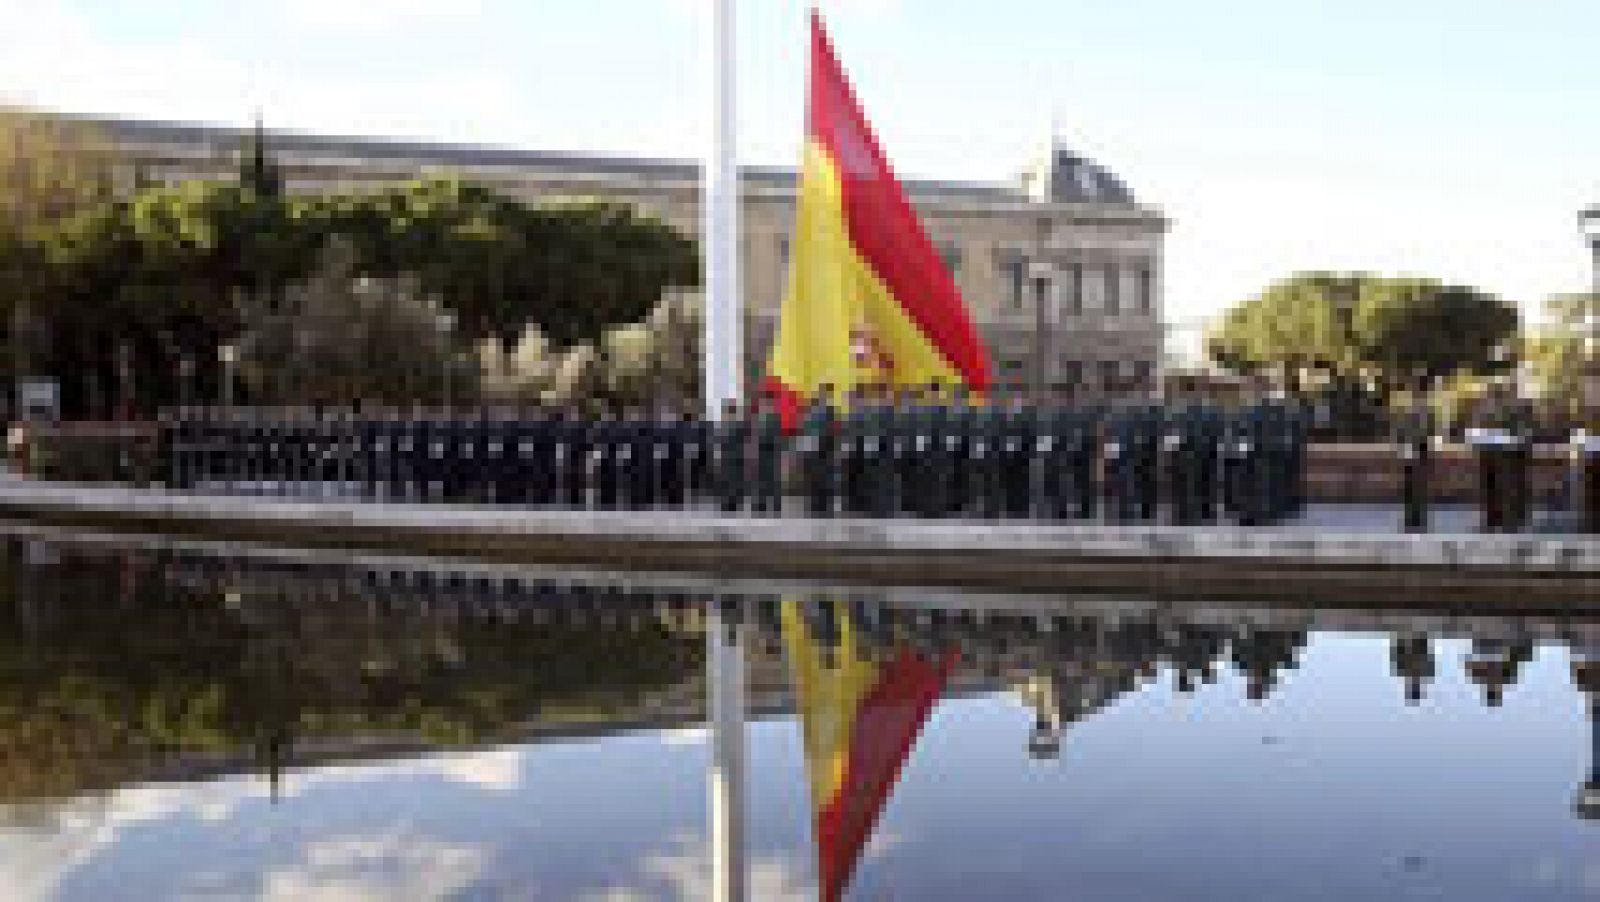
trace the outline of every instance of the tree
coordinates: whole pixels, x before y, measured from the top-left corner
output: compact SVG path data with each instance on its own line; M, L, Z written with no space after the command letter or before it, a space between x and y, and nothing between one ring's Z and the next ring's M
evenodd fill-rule
M1230 309L1208 339L1209 354L1222 366L1239 372L1275 374L1290 390L1299 390L1310 373L1331 384L1364 385L1384 398L1397 387L1424 384L1461 373L1486 373L1503 364L1502 355L1519 324L1515 306L1472 288L1416 278L1388 278L1367 274L1302 273L1268 287L1263 293Z
M1576 422L1583 414L1586 371L1593 362L1592 355L1600 351L1589 347L1591 318L1600 316L1600 295L1586 294L1558 295L1546 300L1544 323L1527 334L1523 352L1533 376L1552 413Z
M35 238L61 220L107 199L113 194L115 156L107 139L94 126L15 108L0 108L0 235L12 238Z
M30 368L57 375L68 415L102 412L127 363L144 407L213 396L219 381L218 348L237 342L245 325L237 299L248 296L258 308L290 286L308 279L329 241L345 242L352 276L402 282L452 313L463 341L495 341L507 350L534 328L555 353L583 342L598 342L608 328L644 318L668 291L698 282L698 258L692 242L665 224L622 205L565 201L528 205L480 184L451 178L425 179L363 192L289 197L258 122L252 141L241 149L237 181L154 186L137 179L128 197L111 196L111 155L91 132L45 116L14 117L16 165L0 155L0 174L18 186L0 205L0 298L30 315L6 318L15 334L7 349L30 348Z
M48 282L35 277L45 266L44 236L58 223L109 198L114 190L114 158L108 141L93 126L15 108L0 108L0 329L5 330L6 372L17 377L37 370L36 351L49 337L41 307L49 303Z
M240 306L244 328L239 339L241 376L253 399L274 404L384 402L393 404L458 402L475 398L480 377L460 335L439 300L423 291L415 277L382 278L359 275L355 251L346 241L334 241L309 279L279 292L262 292L244 297Z

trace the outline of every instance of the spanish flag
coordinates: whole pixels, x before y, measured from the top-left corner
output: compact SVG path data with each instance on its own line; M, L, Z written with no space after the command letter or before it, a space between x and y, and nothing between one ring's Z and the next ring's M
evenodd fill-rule
M818 14L813 9L807 137L799 183L796 228L787 287L765 386L790 416L804 399L826 384L841 392L865 382L905 386L961 383L982 392L990 382L988 357L949 270L926 234L886 158L839 63Z
M828 624L821 629L808 622L798 601L786 600L782 607L782 631L794 681L814 814L814 832L818 855L819 897L827 902L840 899L923 726L930 715L957 659L953 651L928 658L913 649L897 648L879 657L869 656L845 605L828 601L810 609Z

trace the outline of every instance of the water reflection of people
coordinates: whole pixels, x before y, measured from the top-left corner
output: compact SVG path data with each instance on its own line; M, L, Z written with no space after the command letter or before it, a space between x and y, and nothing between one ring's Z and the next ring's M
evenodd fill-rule
M1421 631L1406 631L1394 634L1391 646L1391 664L1394 675L1403 680L1405 687L1405 697L1408 704L1415 705L1423 699L1426 688L1436 675L1436 665L1429 636Z
M1574 808L1579 817L1588 820L1600 820L1600 636L1572 649L1572 666L1574 683L1587 699L1591 737L1591 763L1587 780L1577 793Z
M806 602L785 601L781 614L785 643L795 684L814 819L820 898L838 900L848 887L854 868L957 659L953 651L929 653L903 644L871 641L881 635L860 611L840 602L822 600Z
M1508 639L1497 636L1474 636L1465 664L1469 679L1483 690L1485 703L1496 708L1502 703L1505 689L1516 684L1522 664L1532 659L1533 647L1531 642L1523 638Z

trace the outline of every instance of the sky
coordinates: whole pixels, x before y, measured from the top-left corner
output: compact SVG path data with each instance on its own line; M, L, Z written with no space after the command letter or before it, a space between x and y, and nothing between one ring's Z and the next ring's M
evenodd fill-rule
M895 167L906 176L967 180L1007 180L1046 144L1053 127L1068 144L1121 174L1140 200L1168 214L1167 306L1179 344L1201 321L1296 269L1353 269L1423 275L1475 285L1536 310L1542 297L1587 286L1589 257L1577 233L1576 210L1600 199L1600 0L825 0L819 4ZM73 112L242 124L260 107L270 127L632 155L694 157L704 148L708 105L704 0L0 0L0 98ZM794 165L802 127L806 0L739 0L740 153L746 163Z

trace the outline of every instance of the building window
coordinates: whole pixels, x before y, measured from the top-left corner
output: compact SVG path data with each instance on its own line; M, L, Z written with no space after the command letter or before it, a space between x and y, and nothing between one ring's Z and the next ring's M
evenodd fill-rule
M778 249L779 267L781 271L786 272L789 270L791 246L789 236L779 236L777 245Z
M1084 305L1084 270L1082 264L1073 264L1068 271L1068 280L1066 300L1068 315L1078 316L1083 313Z
M1134 363L1134 378L1138 387L1145 389L1154 388L1154 362L1147 360L1139 360Z
M1119 362L1114 360L1103 360L1098 363L1098 374L1100 387L1107 390L1114 389L1118 386L1120 375Z
M1084 375L1084 369L1082 360L1063 360L1061 366L1062 376L1061 380L1065 385L1075 388L1082 386Z
M1011 309L1020 310L1024 305L1025 277L1026 266L1021 258L1008 259L1005 265L1009 283Z
M1009 381L1019 376L1023 370L1023 361L1013 358L1005 358L1000 361L1000 370L1002 375Z
M1121 303L1119 277L1119 271L1115 264L1108 264L1104 270L1105 289L1104 298L1104 310L1106 315L1111 316L1121 315Z
M1153 274L1147 266L1137 272L1136 302L1138 313L1143 314L1148 314L1152 312L1153 306Z

